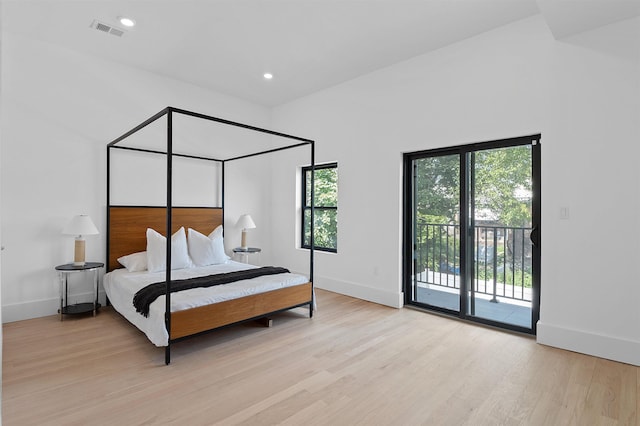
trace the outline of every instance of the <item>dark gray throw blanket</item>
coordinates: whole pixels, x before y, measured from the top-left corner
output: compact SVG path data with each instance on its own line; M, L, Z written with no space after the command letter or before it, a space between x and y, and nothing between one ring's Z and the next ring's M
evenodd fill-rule
M178 280L171 280L171 293L184 290L200 287L210 287L258 277L260 276L271 275L290 272L289 270L281 267L266 266L258 268L204 276ZM166 281L150 284L137 292L134 296L133 303L137 311L148 318L150 304L160 296L166 294Z

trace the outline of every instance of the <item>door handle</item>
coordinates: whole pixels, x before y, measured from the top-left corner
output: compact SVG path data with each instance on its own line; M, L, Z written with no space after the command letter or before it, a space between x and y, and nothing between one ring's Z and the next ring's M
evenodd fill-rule
M538 247L539 243L540 236L539 233L539 226L535 225L532 229L530 235L530 240L532 244L534 247Z

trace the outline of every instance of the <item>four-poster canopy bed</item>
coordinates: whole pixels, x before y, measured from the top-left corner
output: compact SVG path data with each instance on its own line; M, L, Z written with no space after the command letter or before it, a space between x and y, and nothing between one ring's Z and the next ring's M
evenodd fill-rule
M272 267L259 268L230 261L213 261L194 267L189 259L189 267L174 268L176 260L195 247L195 234L214 247L223 248L221 234L225 216L225 164L260 155L306 146L310 149L310 165L314 167L314 141L244 124L171 107L167 107L107 145L107 272L103 281L108 300L118 312L144 332L152 343L165 347L165 363L169 365L171 344L184 338L229 325L261 318L279 312L308 305L310 318L313 313L314 296L313 287L314 252L313 247L313 208L311 210L311 248L309 252L309 272L307 276L276 270L261 271ZM285 139L294 143L248 154L236 155L221 159L174 152L174 115L185 116ZM111 205L113 151L117 149L166 156L166 204L161 206ZM173 157L180 157L216 163L221 166L220 193L217 207L173 206ZM166 147L162 150L117 145L161 118L166 118ZM161 294L147 306L146 317L132 301L144 287L154 286ZM152 254L150 246L152 242L156 254L158 245L151 240L150 229L164 233L161 263L167 267L151 267ZM202 287L190 283L203 275L217 279L224 275L236 281L228 284ZM186 284L187 290L176 292L172 288ZM185 233L186 229L189 234L188 244ZM313 190L310 200L313 206Z

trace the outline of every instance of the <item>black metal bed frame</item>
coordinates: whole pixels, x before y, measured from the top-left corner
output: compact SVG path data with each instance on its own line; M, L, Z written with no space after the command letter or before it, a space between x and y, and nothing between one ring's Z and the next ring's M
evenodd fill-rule
M165 364L169 364L171 343L181 340L184 338L171 339L171 294L170 290L171 274L171 244L172 216L172 164L173 157L179 157L210 161L221 163L221 197L222 222L224 223L225 177L225 163L228 162L308 145L310 149L311 187L314 188L315 156L315 141L262 128L169 106L146 120L113 141L107 144L107 229L110 229L111 185L111 149L118 149L166 155L167 159L167 166L166 233L166 270L165 325L169 335L168 343L165 349ZM241 128L297 141L298 143L225 159L220 159L177 153L173 153L173 114L179 114ZM120 146L116 145L132 135L165 116L167 117L166 138L166 151L148 149ZM313 283L314 261L314 191L311 191L311 211L310 222L311 232L310 239L309 280ZM313 310L313 293L312 301L309 305L310 317ZM107 239L107 258L109 254L109 238Z

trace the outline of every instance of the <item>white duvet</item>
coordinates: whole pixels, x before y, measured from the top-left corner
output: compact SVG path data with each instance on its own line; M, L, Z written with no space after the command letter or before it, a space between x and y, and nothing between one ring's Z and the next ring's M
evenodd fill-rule
M149 284L165 281L165 272L150 273L146 271L140 272L128 272L123 268L104 274L104 287L109 300L116 310L139 329L145 333L151 342L158 346L167 346L169 336L164 324L165 296L161 296L150 305L149 317L145 317L136 311L132 300L136 292ZM303 284L309 281L306 276L291 273L264 276L206 288L196 288L171 294L171 311L173 312L215 303L282 288ZM228 263L201 267L173 270L171 275L172 279L183 279L206 275L256 268L256 266L230 261Z

